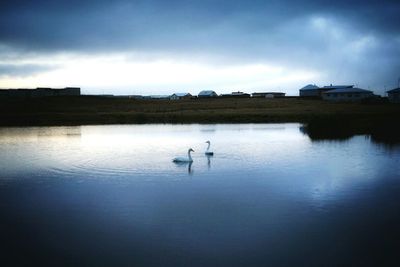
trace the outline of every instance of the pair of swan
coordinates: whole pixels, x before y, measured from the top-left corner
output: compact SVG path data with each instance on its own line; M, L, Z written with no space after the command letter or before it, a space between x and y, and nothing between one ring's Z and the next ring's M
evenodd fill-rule
M173 162L179 163L180 162L193 162L193 160L190 153L195 151L191 148L189 148L187 154L188 152L188 156L186 157L177 157L173 159ZM210 150L210 141L208 141L204 142L208 144L207 150L206 148L205 155L208 156L212 156L215 154L211 151Z

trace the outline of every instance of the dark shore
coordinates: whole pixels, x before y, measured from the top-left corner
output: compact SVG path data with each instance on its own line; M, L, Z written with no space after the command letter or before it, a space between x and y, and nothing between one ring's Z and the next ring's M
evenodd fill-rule
M81 96L77 97L57 97L22 99L0 99L0 126L45 126L68 125L120 124L157 123L255 123L294 122L307 123L315 121L330 121L334 120L345 121L367 124L373 121L396 121L400 114L400 105L385 103L331 103L320 100L311 100L296 98L266 99L262 98L225 99L221 98L213 99L194 99L173 101L169 100L142 100L122 98L113 98L89 96Z
M208 99L168 100L145 100L88 96L79 96L75 97L57 97L22 99L0 99L0 126L69 126L110 124L181 123L279 123L296 122L305 124L303 131L315 140L334 139L343 139L358 134L369 134L374 138L392 142L400 142L400 131L397 126L400 115L400 105L383 102L379 103L332 103L321 100L294 98L267 99L263 98L243 98L239 99L225 98Z

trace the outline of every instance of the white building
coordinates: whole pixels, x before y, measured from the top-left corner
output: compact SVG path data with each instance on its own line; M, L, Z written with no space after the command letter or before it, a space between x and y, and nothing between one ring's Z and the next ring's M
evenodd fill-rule
M237 92L233 92L230 94L221 94L220 97L227 98L250 98L250 94L239 91L235 91Z
M199 99L200 98L205 98L216 97L218 96L216 92L211 90L204 90L202 91L198 94Z
M143 96L143 99L160 100L164 100L169 99L170 96L168 95L149 95L147 96Z
M256 93L252 93L252 97L255 98L284 98L286 93L280 92L254 92Z
M192 95L189 93L175 93L170 96L170 100L188 99L192 98Z

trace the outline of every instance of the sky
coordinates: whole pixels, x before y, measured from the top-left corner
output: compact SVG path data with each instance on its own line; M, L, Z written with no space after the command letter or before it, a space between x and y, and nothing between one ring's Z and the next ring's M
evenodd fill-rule
M8 0L0 2L0 88L23 88L81 86L83 94L113 94L117 95L136 94L171 94L177 92L188 92L195 94L202 90L214 90L218 93L227 93L240 90L248 93L266 91L282 91L290 95L297 95L300 88L311 83L320 86L332 84L351 84L383 95L385 91L397 87L400 74L400 1L301 0L297 1L281 0L224 0L58 0Z

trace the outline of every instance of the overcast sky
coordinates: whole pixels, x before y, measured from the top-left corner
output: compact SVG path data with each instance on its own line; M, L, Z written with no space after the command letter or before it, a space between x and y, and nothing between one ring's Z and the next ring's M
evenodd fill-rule
M298 89L310 83L321 86L331 84L351 84L383 94L384 90L396 87L400 74L400 1L326 1L299 1L233 0L229 1L213 0L148 0L144 1L112 0L14 0L0 2L0 88L7 88L49 86L54 87L81 86L83 93L138 94L168 94L176 92L190 92L195 94L204 89L214 89L218 94L239 90L251 93L257 91L283 91L291 95L298 95Z

